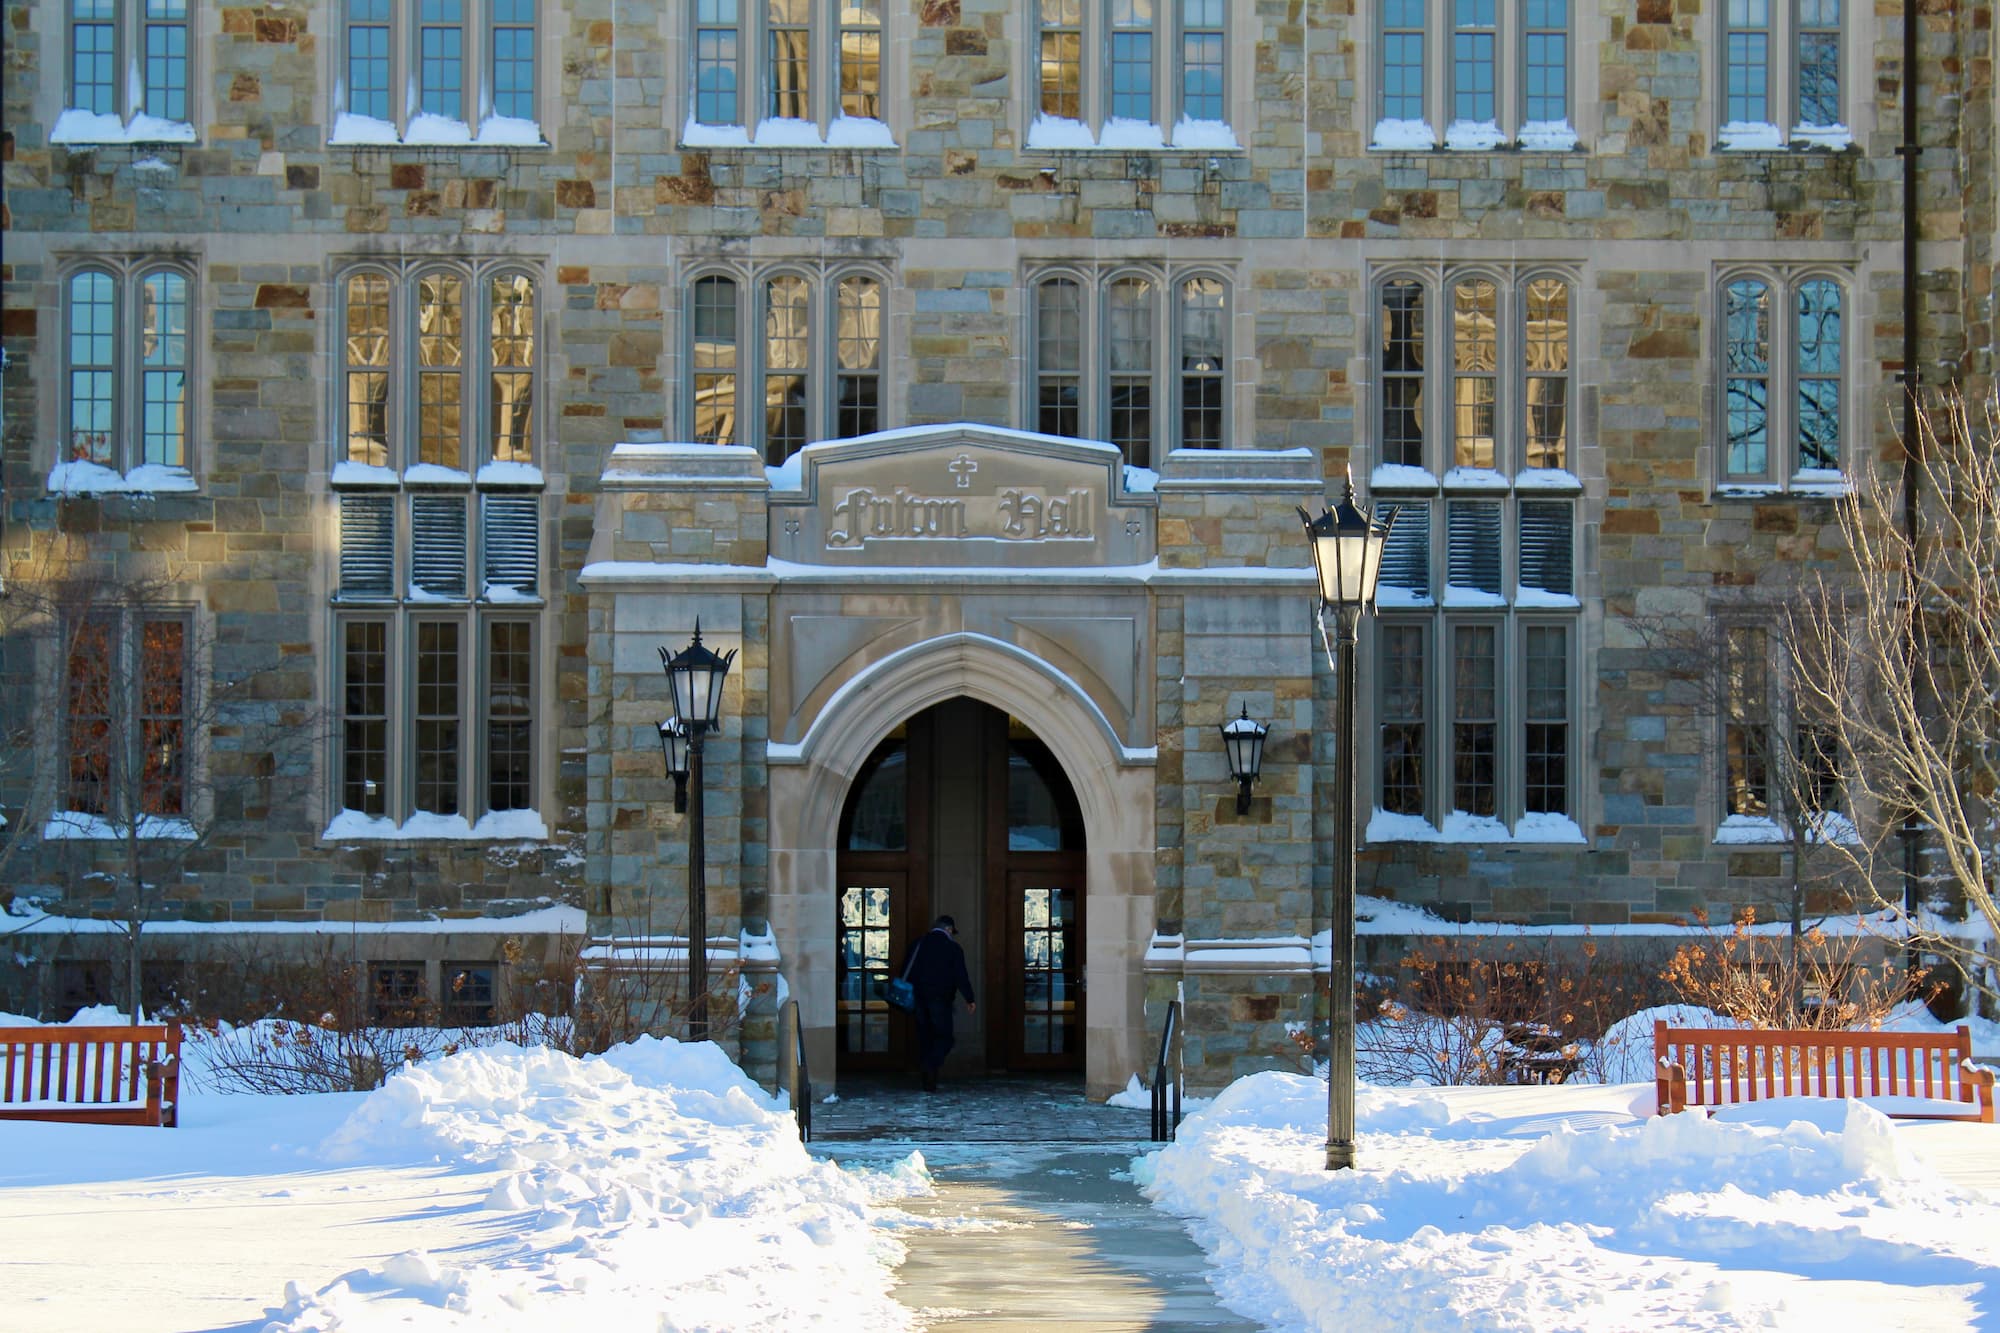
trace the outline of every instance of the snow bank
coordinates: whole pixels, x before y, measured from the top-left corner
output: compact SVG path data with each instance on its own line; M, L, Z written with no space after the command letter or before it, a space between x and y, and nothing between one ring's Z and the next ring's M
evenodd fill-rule
M318 1150L326 1164L434 1161L450 1171L499 1170L484 1203L504 1244L474 1261L415 1250L346 1274L314 1292L289 1288L271 1333L397 1328L911 1328L913 1316L887 1296L903 1246L874 1225L870 1207L877 1199L928 1188L920 1158L878 1177L852 1174L808 1156L783 1108L745 1079L716 1046L648 1038L583 1061L545 1048L491 1047L406 1068L364 1101Z
M1331 1174L1322 1169L1326 1084L1297 1075L1261 1074L1240 1081L1181 1125L1178 1142L1135 1162L1134 1175L1160 1207L1183 1216L1218 1268L1211 1281L1230 1308L1277 1329L1565 1329L1659 1327L1856 1327L1873 1308L1915 1327L1965 1327L2000 1281L2000 1205L1951 1186L1909 1155L1886 1118L1859 1103L1827 1103L1815 1122L1766 1109L1736 1124L1692 1114L1647 1119L1607 1110L1535 1115L1526 1089L1360 1090L1358 1169ZM1607 1105L1630 1089L1604 1089Z

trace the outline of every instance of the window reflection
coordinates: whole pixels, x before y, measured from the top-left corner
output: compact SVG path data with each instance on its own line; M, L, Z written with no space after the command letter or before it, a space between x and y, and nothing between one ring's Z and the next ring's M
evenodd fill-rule
M1497 284L1484 279L1458 283L1454 289L1453 330L1454 405L1454 466L1489 469L1495 467L1495 430L1497 351Z
M1567 465L1567 396L1570 355L1569 334L1569 287L1559 279L1538 279L1528 283L1525 294L1525 353L1527 412L1527 468L1566 469Z
M694 372L693 425L696 442L731 445L737 442L736 411L738 315L735 280L712 276L695 281L692 296L692 356Z

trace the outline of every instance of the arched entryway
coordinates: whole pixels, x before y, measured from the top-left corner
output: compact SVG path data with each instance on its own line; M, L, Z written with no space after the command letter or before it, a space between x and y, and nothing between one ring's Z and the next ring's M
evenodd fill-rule
M1082 1071L1085 1045L1085 834L1080 804L1056 757L1027 724L990 705L963 696L930 706L895 727L873 750L850 788L840 822L831 910L835 937L835 1047L841 1071L908 1068L909 1024L885 1002L886 983L938 914L953 915L981 1004L976 1021L964 1024L950 1067L960 1070Z
M855 669L837 674L801 739L769 747L769 919L782 960L783 993L798 998L814 1073L836 1070L837 975L835 916L828 906L840 874L841 817L868 761L894 730L933 705L963 698L986 703L1018 720L1045 744L1072 788L1087 835L1083 855L1083 964L1088 1000L1081 1016L1086 1087L1093 1097L1117 1092L1148 1057L1142 960L1154 926L1153 750L1126 745L1086 691L1033 653L983 634L960 631L857 662Z

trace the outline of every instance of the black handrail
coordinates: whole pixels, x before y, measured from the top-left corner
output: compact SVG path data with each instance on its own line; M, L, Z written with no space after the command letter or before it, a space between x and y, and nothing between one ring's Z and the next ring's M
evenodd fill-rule
M1158 1142L1173 1141L1182 1116L1183 1070L1178 1036L1181 1002L1177 1000L1168 1003L1156 1068L1151 1090L1152 1140ZM1169 1077L1170 1055L1172 1060L1172 1073Z
M788 1086L802 1143L809 1143L812 1139L812 1109L814 1100L801 1014L798 1000L787 1000L780 1012L780 1028L781 1040L785 1014L789 1010L794 1039L794 1056L791 1079Z

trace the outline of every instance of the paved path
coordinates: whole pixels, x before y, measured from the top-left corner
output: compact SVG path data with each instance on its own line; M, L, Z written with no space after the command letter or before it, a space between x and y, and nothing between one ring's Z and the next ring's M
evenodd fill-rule
M814 1150L837 1160L883 1165L921 1150L938 1187L935 1196L906 1202L907 1211L939 1224L902 1233L909 1250L896 1294L930 1328L958 1333L1032 1328L1097 1333L1133 1330L1226 1330L1245 1333L1259 1328L1219 1306L1206 1280L1207 1260L1176 1219L1151 1207L1127 1175L1133 1157L1147 1150L1148 1113L1087 1103L1079 1085L1044 1079L1015 1079L958 1086L932 1098L897 1083L843 1084L841 1100L816 1110Z

